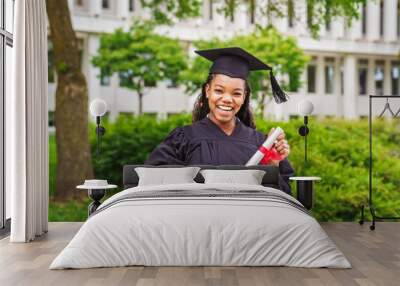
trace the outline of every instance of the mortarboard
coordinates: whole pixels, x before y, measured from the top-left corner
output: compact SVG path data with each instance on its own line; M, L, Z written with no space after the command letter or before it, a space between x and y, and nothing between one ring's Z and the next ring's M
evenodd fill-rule
M213 62L209 73L222 74L237 78L247 79L249 72L256 70L270 70L270 79L272 91L274 98L277 103L281 103L287 101L287 96L283 90L282 90L272 72L272 68L260 60L243 49L238 47L231 47L227 48L223 48L194 51L199 55Z

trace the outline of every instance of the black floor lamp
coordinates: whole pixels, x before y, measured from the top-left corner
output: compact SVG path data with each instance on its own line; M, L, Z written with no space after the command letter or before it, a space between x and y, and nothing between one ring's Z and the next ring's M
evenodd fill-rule
M313 103L307 100L303 100L299 102L298 107L298 111L300 115L304 116L304 125L301 126L298 131L300 135L304 137L304 162L306 166L307 164L307 135L309 134L308 121L308 117L313 111L314 108Z
M95 179L93 180L85 180L84 184L77 187L79 189L88 189L88 194L92 201L88 207L88 215L90 216L98 207L101 203L100 201L104 196L107 189L114 188L118 186L108 184L107 180L99 180ZM92 101L89 108L91 115L96 118L96 127L95 131L97 136L97 159L99 159L100 151L100 144L101 138L105 133L105 128L101 124L101 117L104 116L107 110L107 105L105 101L98 98Z
M101 138L105 133L105 129L101 124L101 117L104 116L107 110L107 105L105 101L101 99L97 98L92 101L90 105L90 112L96 119L96 125L97 125L95 130L97 137L97 156L99 156L100 152L100 144Z
M295 177L290 177L289 179L296 182L297 195L297 199L308 209L312 208L314 204L314 181L318 181L322 178L313 176L297 176ZM301 126L298 131L300 135L304 137L304 166L305 168L304 173L306 173L307 167L307 135L309 134L308 121L308 116L313 112L314 106L310 101L306 100L302 100L298 105L298 111L300 115L304 116L304 125Z

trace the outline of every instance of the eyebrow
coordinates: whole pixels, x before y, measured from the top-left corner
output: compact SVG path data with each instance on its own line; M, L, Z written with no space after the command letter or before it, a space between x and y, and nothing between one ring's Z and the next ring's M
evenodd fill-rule
M226 88L225 87L219 84L215 84L215 87L217 87L217 86L222 88ZM240 91L244 91L244 89L240 88L235 88L234 91L239 90Z

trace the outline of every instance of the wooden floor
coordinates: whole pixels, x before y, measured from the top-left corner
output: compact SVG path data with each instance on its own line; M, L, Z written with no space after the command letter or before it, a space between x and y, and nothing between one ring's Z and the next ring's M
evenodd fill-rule
M375 231L369 231L369 224L360 227L357 223L322 223L323 227L349 260L354 268L348 270L336 269L312 269L281 267L129 267L74 270L48 270L49 264L79 229L82 223L50 223L48 234L31 243L11 244L8 238L0 240L0 286L35 285L66 285L70 286L79 285L165 285L169 286L188 285L324 285L400 285L400 223L388 223L378 223Z

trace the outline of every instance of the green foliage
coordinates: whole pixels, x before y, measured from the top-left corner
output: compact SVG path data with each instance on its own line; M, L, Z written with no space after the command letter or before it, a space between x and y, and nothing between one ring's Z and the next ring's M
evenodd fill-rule
M316 184L315 207L312 212L317 219L323 221L343 221L354 220L359 216L360 205L367 204L368 190L369 142L368 124L367 120L351 121L328 119L318 121L310 119L310 133L308 139L308 165L304 166L304 140L297 133L297 128L303 124L300 120L293 120L287 123L278 122L274 123L259 121L257 125L261 130L266 131L272 126L279 125L284 129L291 147L291 153L289 158L296 170L296 175L307 176L319 176L323 179ZM396 142L400 142L400 129L397 122L377 121L374 123L373 152L373 168L374 202L379 211L378 215L400 216L400 154ZM293 183L292 190L296 189Z
M135 91L142 96L146 85L155 85L157 82L168 79L174 83L178 83L180 79L180 74L187 66L185 53L178 40L159 35L154 32L154 23L135 21L128 32L118 28L115 32L108 34L103 34L100 39L100 46L96 55L92 60L93 65L99 67L104 75L109 76L115 73L119 73L121 85Z
M273 68L274 73L280 75L282 87L291 91L297 90L301 85L300 76L309 59L297 45L297 41L292 37L284 37L273 27L263 29L259 27L253 34L244 36L239 36L233 39L233 43L249 51ZM264 91L266 88L265 84L266 80L265 72L253 72L250 77L251 86L255 93L259 91Z
M172 0L141 0L142 7L148 8L151 12L153 20L159 24L171 24L175 18L181 19L200 16L200 9L202 6L202 0L178 0L180 1Z
M183 125L190 124L191 120L191 116L186 114L181 116L173 116L163 121L158 122L155 118L147 116L141 116L135 117L127 115L123 115L119 116L115 123L106 122L102 125L106 128L106 134L102 139L100 156L96 152L96 135L91 131L92 157L96 177L107 179L112 182L122 186L122 169L124 164L143 164L150 152L175 128ZM94 125L89 130L95 130Z
M326 23L330 23L339 17L344 17L348 25L351 25L352 20L360 18L359 11L359 7L367 2L365 0L307 0L307 11L308 15L307 20L312 36L317 37L321 27Z
M186 88L186 92L190 94L194 94L200 90L208 75L211 62L201 57L196 55L189 63L189 68L182 72L182 81ZM227 41L223 41L217 38L213 38L206 41L202 40L194 42L195 48L199 50L215 48L222 48L231 46L231 43Z
M349 25L353 19L359 18L359 7L367 1L365 0L307 0L307 24L312 36L318 37L320 27L327 23L331 23L339 17L344 17ZM244 4L249 11L257 11L261 17L266 17L268 26L273 25L272 18L292 17L294 25L305 25L301 21L302 18L300 13L304 13L304 9L300 9L294 5L299 1L291 0L273 0L265 1L265 5L260 5L254 0L223 0L221 6L217 11L229 19L233 19L233 16L238 6ZM149 8L154 19L159 23L172 23L174 18L187 18L199 16L202 5L202 1L196 0L181 0L177 1L171 0L164 1L158 0L141 0L143 6Z
M274 122L257 119L257 129L265 134L273 127L279 126L284 129L291 148L290 160L298 176L319 176L323 179L315 184L315 206L312 211L313 215L320 221L355 221L359 216L360 206L367 203L368 193L368 177L369 153L368 124L366 120L348 121L336 119L318 120L310 117L310 133L308 139L308 165L304 166L304 142L302 137L298 135L297 130L303 124L300 119L287 122ZM96 156L96 141L94 135L91 138L93 157L96 178L103 178L122 186L122 168L124 164L142 164L150 152L176 127L191 123L191 115L183 114L161 121L146 116L134 117L123 115L114 123L107 122L103 125L108 129L102 141L100 156ZM400 140L400 129L398 121L383 121L377 120L374 124L373 155L374 173L373 172L374 202L380 216L400 216L400 152L397 145ZM86 220L87 201L80 203L73 202L59 203L50 202L49 215L51 221L61 221ZM50 183L53 179L55 164L50 164ZM54 141L50 136L50 152L54 152ZM292 190L295 191L295 186L292 182ZM50 159L55 157L50 153ZM95 130L92 125L90 130Z
M90 199L89 198L84 201L80 202L72 201L63 202L49 201L49 221L52 222L84 222L87 218L87 208L90 203Z
M68 65L64 62L60 62L62 63L59 63L57 67L57 71L60 73L65 73L68 69Z

